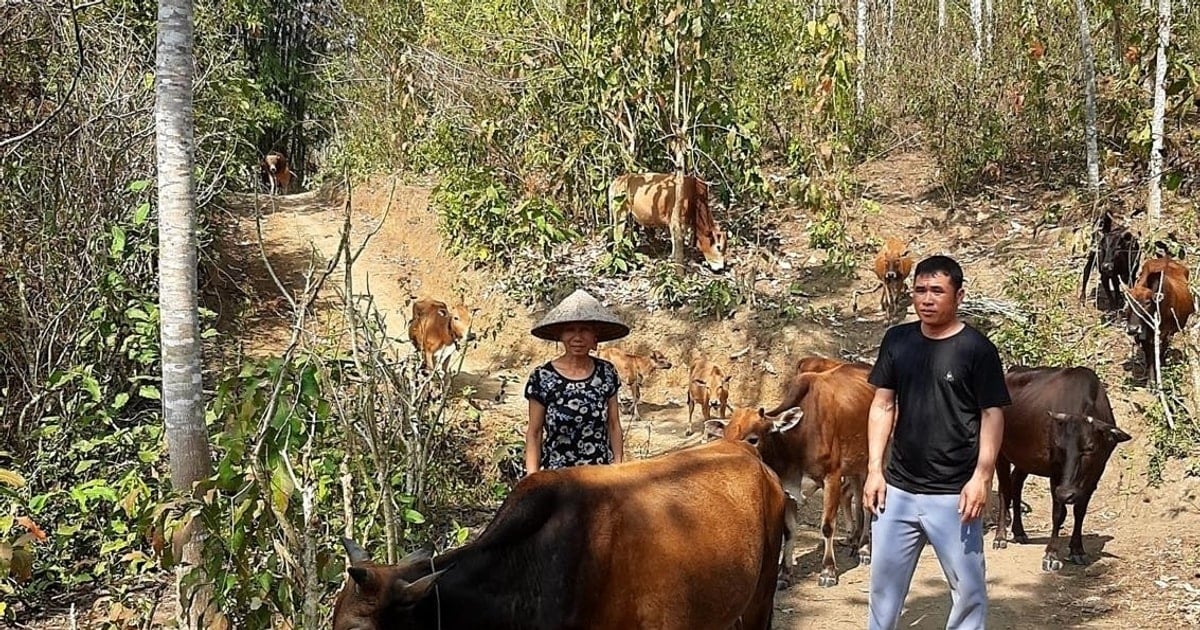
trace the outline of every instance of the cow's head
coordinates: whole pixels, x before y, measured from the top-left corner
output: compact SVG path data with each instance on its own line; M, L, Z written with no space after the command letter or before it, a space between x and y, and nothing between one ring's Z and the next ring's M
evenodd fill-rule
M714 227L710 230L696 230L696 243L704 258L707 266L714 272L721 272L725 267L725 255L727 240L725 233L718 227Z
M276 175L280 172L286 170L287 166L287 158L280 154L272 152L266 156L265 161L266 168L271 175Z
M883 281L890 283L903 282L911 271L912 261L910 255L910 250L904 249L901 253L889 252L886 258L885 271Z
M1129 291L1130 300L1126 307L1126 330L1127 334L1134 336L1137 341L1144 341L1150 338L1154 331L1153 322L1155 315L1159 310L1159 303L1162 299L1160 294L1152 287L1157 287L1161 279L1161 274L1156 273L1149 276L1150 281L1149 286L1140 284L1133 286Z
M1119 275L1128 283L1133 270L1132 262L1136 257L1140 248L1138 242L1133 233L1126 229L1119 229L1101 234L1097 257L1099 270L1106 275Z
M1069 505L1091 494L1103 472L1109 456L1119 443L1130 440L1131 436L1113 424L1089 415L1072 414L1047 411L1053 423L1051 434L1051 461L1061 465L1061 476L1052 491L1056 500Z
M653 369L670 369L674 366L665 355L658 351L656 350L650 352L649 359Z
M395 627L409 627L415 624L414 612L417 605L431 593L436 582L445 573L446 569L430 573L432 552L425 550L418 550L401 559L396 565L375 565L365 551L350 539L342 539L351 563L347 570L347 578L335 601L332 626L334 630L378 630Z
M439 315L444 318L448 319L448 324L452 338L456 341L463 340L470 342L475 340L475 335L471 328L474 311L469 309L464 304L458 304L451 308L440 310Z
M764 439L771 435L787 432L797 426L803 416L802 410L798 407L791 408L774 417L767 416L764 409L760 407L756 410L747 408L734 409L728 420L711 420L706 423L706 430L709 435L716 435L732 441L745 441L759 448Z

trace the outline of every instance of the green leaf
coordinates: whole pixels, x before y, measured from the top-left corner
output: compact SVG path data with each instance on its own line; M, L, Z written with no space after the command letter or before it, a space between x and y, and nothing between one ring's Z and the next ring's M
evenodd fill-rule
M110 246L110 256L116 258L121 256L124 251L126 243L126 234L123 228L119 226L113 226L112 231L112 242Z
M78 475L79 474L85 472L93 467L99 460L82 460L78 462L74 468L74 474Z
M128 189L129 192L142 192L149 188L152 183L152 180L135 180L129 184ZM150 80L153 80L152 75Z
M137 226L143 225L148 219L151 207L149 203L142 203L135 209L132 220L134 225Z
M94 402L98 402L101 400L102 396L99 383L93 376L86 374L82 378L82 386L91 396Z
M125 406L130 398L130 395L126 392L120 392L115 395L111 408L114 410L120 410Z
M161 396L158 388L154 386L143 386L139 388L139 396L144 399L153 400L161 400Z
M421 524L426 521L425 517L419 512L410 508L404 510L404 521L415 524Z

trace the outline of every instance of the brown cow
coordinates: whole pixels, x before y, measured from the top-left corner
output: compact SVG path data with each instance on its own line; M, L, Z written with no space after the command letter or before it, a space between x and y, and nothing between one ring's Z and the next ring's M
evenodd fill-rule
M442 300L422 299L414 302L412 308L412 317L408 330L409 337L415 349L423 355L424 365L431 370L435 367L435 355L452 346L457 347L460 341L472 342L476 336L470 330L472 313L461 303L451 308Z
M1029 543L1021 518L1021 493L1026 477L1031 474L1049 478L1052 503L1052 533L1042 561L1043 571L1055 571L1063 567L1058 555L1059 531L1066 518L1066 506L1073 503L1074 525L1069 546L1071 563L1086 564L1082 541L1082 525L1088 505L1111 454L1118 444L1132 438L1117 427L1105 388L1094 371L1084 367L1041 367L1033 368L1014 366L1004 377L1013 402L1004 412L1005 422L1003 441L997 463L998 485L1001 499L994 548L1006 548L1006 522L1011 504L1013 540L1022 543Z
M854 292L853 310L857 310L857 296L883 290L879 308L892 322L903 314L911 300L907 299L906 279L911 272L914 264L908 248L899 240L890 237L875 258L873 270L879 281L874 289L864 292Z
M710 405L715 403L718 410L718 417L722 419L727 418L728 406L728 385L733 375L726 375L721 367L701 357L695 360L691 367L689 384L687 393L688 415L688 427L685 435L691 435L694 431L692 421L695 404L700 404L705 426L712 417Z
M1193 296L1189 287L1189 268L1169 257L1160 257L1145 262L1138 280L1130 290L1130 303L1126 305L1127 333L1135 337L1142 350L1149 378L1152 382L1157 377L1154 318L1161 318L1158 331L1159 349L1159 361L1165 365L1170 338L1185 327L1195 308Z
M265 177L268 181L271 193L275 194L278 190L284 194L289 194L292 175L286 155L278 151L271 151L266 156L261 165Z
M776 417L769 416L764 410L735 409L732 418L724 427L723 436L725 440L744 440L757 446L766 464L776 471L788 493L798 496L804 476L823 480L822 536L825 542L823 568L818 580L819 586L828 587L838 584L834 547L836 517L846 479L851 481L851 487L860 489L866 476L868 459L867 438L868 413L876 389L864 380L836 369L825 372L803 374L798 378L807 381L800 405L787 410ZM860 562L870 564L870 528L862 525L864 519L856 518L855 529L849 537L850 542L858 547ZM784 574L790 576L794 561L792 553L794 538L789 536L784 545ZM789 527L800 519L793 513L788 516Z
M647 378L657 369L672 369L672 364L662 353L652 350L649 356L643 356L626 352L616 347L607 347L596 352L596 356L613 364L617 371L622 381L629 389L632 400L633 419L640 419L639 404L641 400L641 389Z
M675 207L676 178L674 174L644 173L620 175L611 183L608 192L608 207L613 216L618 242L623 236L626 219L630 215L641 225L651 228L670 228L672 213ZM709 203L708 184L695 177L687 175L684 179L681 225L692 233L692 242L702 254L709 268L714 271L722 271L725 265L726 236L714 220ZM625 197L619 209L614 209L614 199L621 194Z
M417 551L394 565L377 565L352 541L344 540L351 563L346 581L334 604L333 630L525 628L553 628L695 630L768 629L771 622L780 548L784 534L784 494L777 477L749 444L716 441L647 459L606 466L587 466L536 472L522 479L477 540L436 557Z

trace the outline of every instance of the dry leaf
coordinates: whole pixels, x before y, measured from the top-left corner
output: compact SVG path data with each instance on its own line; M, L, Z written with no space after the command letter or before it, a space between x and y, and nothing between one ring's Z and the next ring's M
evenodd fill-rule
M28 530L32 534L34 539L39 542L45 541L48 539L48 535L30 518L26 516L23 516L16 518L16 522Z

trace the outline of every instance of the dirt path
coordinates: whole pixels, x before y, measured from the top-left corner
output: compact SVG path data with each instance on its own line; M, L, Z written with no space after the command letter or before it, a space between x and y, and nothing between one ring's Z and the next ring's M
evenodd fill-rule
M989 628L1071 627L1160 628L1200 624L1200 598L1189 589L1200 587L1200 481L1172 465L1161 489L1146 488L1147 429L1125 391L1112 392L1120 424L1135 437L1114 454L1084 524L1086 550L1095 561L1086 567L1069 566L1055 575L1040 571L1050 511L1045 479L1031 478L1024 497L1032 509L1025 522L1034 543L995 550L985 547L991 602ZM615 304L635 330L620 346L642 350L655 347L668 355L675 367L653 377L644 395L643 421L630 424L626 447L633 456L643 457L700 441L698 436L685 436L687 364L696 351L721 360L736 374L731 403L750 407L775 401L791 358L808 353L873 358L885 326L868 297L857 317L849 311L852 287L869 285L865 263L856 285L822 276L817 255L806 247L802 224L797 221L782 226L782 248L795 264L766 270L768 274L790 274L813 294L803 317L773 318L744 309L726 321L698 323L679 315L645 312ZM475 387L488 431L518 431L523 425L526 407L520 391L530 367L555 355L553 345L534 340L527 332L536 315L506 299L487 275L464 268L445 252L426 187L397 185L389 211L390 181L353 191L354 243L379 228L354 268L355 292L369 292L393 335L404 340L411 294L450 300L460 290L479 311L476 327L489 333L467 353L462 381ZM1052 231L1036 238L1024 233L1035 220L1034 203L1010 199L971 208L953 231L932 228L947 210L931 187L935 175L928 157L909 153L863 167L860 175L883 212L860 219L852 229L858 235L910 237L915 256L947 251L962 260L973 292L997 291L1006 274L1005 260L1024 255L1070 257L1070 240ZM846 555L839 556L841 584L827 590L816 586L820 555L816 525L819 500L806 506L807 528L800 534L798 582L778 595L776 628L860 628L865 625L868 567L859 567ZM264 215L265 247L281 278L294 287L313 248L323 257L335 250L343 216L339 205L297 194ZM943 628L951 602L938 562L927 548L914 577L901 627ZM268 302L261 305L250 336L259 350L271 349L286 329ZM269 294L260 268L253 283Z

